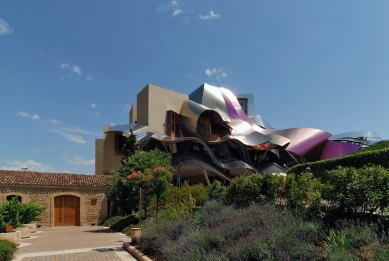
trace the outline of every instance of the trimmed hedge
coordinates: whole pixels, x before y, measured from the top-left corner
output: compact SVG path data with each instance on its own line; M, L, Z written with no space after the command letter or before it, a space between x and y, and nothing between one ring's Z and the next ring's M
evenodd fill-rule
M296 174L303 173L307 167L311 167L311 171L316 177L321 178L325 176L325 172L327 171L336 169L338 166L347 167L362 168L364 165L371 164L384 167L385 168L389 168L389 150L387 147L386 149L382 149L371 151L362 152L357 154L351 154L336 158L314 162L296 165L290 168L287 172L289 174Z

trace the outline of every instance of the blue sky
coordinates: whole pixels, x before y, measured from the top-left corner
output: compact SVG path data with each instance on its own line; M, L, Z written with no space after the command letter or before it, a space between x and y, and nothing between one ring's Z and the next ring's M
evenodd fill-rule
M277 129L297 127L310 127L325 130L333 134L365 130L375 131L383 139L389 139L389 15L389 1L177 1L87 1L0 1L0 146L0 169L19 169L27 166L30 170L94 174L95 139L102 137L103 125L128 123L128 112L131 104L136 103L136 94L148 83L189 94L203 83L229 88L236 93L253 93L256 103L256 111Z

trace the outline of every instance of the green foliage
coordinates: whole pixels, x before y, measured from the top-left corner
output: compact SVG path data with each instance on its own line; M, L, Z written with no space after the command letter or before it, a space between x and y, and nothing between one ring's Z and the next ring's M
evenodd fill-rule
M130 129L130 134L126 139L124 143L122 148L123 158L125 158L135 154L136 151L139 151L139 147L137 143L136 135L134 135L132 129Z
M11 225L15 228L17 228L21 226L20 218L20 214L19 212L21 203L19 201L17 197L13 197L12 199L3 203L0 207L0 211L4 221L5 222Z
M250 175L241 175L234 178L232 180L229 187L227 187L226 194L226 198L227 202L231 204L235 204L241 207L246 207L252 204L261 202L266 198L262 193L262 186L264 179L261 174L254 174Z
M286 186L286 179L287 179L286 175L279 173L267 173L267 174L264 178L262 189L262 193L263 193L267 201L272 202L278 204L282 204L282 200L285 198Z
M171 154L160 151L157 149L145 152L135 151L135 153L127 157L123 157L120 171L110 171L110 177L106 181L107 191L106 193L108 198L113 202L115 206L120 206L126 214L130 214L133 210L138 208L139 202L139 186L136 184L127 183L123 182L132 172L143 171L148 168L164 167L167 171L173 171L174 169L171 163Z
M124 216L118 215L119 216L114 216L103 221L102 226L110 227L114 224L120 220L121 220L127 217L128 216Z
M9 260L13 257L17 250L17 245L14 243L7 240L0 240L0 261L4 261Z
M157 167L153 169L147 168L142 172L140 171L134 172L126 177L122 182L126 186L133 188L141 189L145 191L145 198L143 203L145 211L145 216L147 216L147 208L151 197L156 196L156 222L158 222L158 215L160 200L166 199L167 190L169 186L172 186L171 182L172 180L172 173L163 167Z
M226 191L226 187L222 185L221 181L215 180L213 183L208 186L207 185L209 199L222 200L226 199L225 198Z
M33 221L37 221L36 218L44 212L46 208L36 203L34 199L33 199L29 202L20 204L19 212L20 216L20 222L23 224L28 224L32 222Z
M323 198L327 200L331 203L330 206L341 212L349 212L357 214L367 213L372 214L377 211L384 212L389 206L389 170L383 168L379 166L365 166L359 169L339 167L334 170L328 171L326 177L327 186L323 193Z
M369 151L379 150L382 149L389 148L389 140L384 140L377 142L368 147L363 148L353 153L356 154L363 153Z
M359 256L360 257L367 257L367 249L372 247L371 243L372 244L380 244L379 239L377 235L377 228L371 225L355 222L349 221L345 221L341 224L339 224L337 229L330 229L328 235L324 238L322 242L323 250L323 257L324 257L330 260L360 260ZM378 249L373 249L370 254L371 258Z
M116 231L121 232L128 227L131 226L138 227L134 225L137 225L139 221L139 218L134 215L122 216L118 215L120 216L115 216L105 220L102 224L102 226L107 226L111 228L112 230Z
M288 175L287 179L286 190L286 196L287 200L288 208L292 209L296 209L301 212L306 213L312 216L321 216L325 213L322 212L323 207L322 203L321 192L323 187L319 180L313 177L312 173L305 173L301 175Z
M379 166L379 165L385 168L389 168L389 148L377 150L362 152L355 154L348 154L344 156L315 162L311 162L303 164L296 165L289 169L287 173L299 174L305 172L306 167L310 167L315 176L319 178L325 178L326 171L332 170L337 168L338 166L360 168L365 165L370 164Z
M150 222L145 224L141 238L141 247L142 251L161 255L158 260L258 260L315 260L318 256L314 244L319 235L320 225L304 221L300 216L295 216L288 210L281 211L274 206L266 205L252 205L247 208L237 209L232 206L227 206L217 201L209 201L196 214L193 221L183 220L170 221L161 219L160 225L157 226Z
M208 199L208 189L202 184L198 184L190 186L186 180L182 185L181 188L177 187L169 187L165 203L164 208L161 212L161 216L165 219L171 220L186 219L191 219L193 212L193 210L202 206L203 206Z

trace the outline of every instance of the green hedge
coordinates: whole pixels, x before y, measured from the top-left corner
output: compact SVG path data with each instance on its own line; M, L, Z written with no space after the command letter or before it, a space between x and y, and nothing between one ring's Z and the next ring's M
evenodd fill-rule
M372 151L363 152L356 154L351 154L344 156L336 158L314 162L296 165L291 168L286 172L289 174L298 174L304 172L307 167L311 167L311 171L314 175L314 176L319 178L324 177L326 171L336 169L338 166L360 168L368 164L379 165L385 168L389 168L389 148Z

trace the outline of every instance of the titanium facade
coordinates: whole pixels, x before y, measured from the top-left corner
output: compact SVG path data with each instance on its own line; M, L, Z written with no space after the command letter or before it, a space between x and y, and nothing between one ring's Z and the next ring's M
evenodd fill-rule
M325 131L311 128L293 128L281 130L273 129L269 123L255 112L254 98L252 94L235 95L227 89L204 84L188 95L168 90L154 85L149 84L137 94L137 104L132 107L130 114L130 124L115 126L107 126L105 132L106 136L128 135L130 127L137 136L138 143L143 150L147 150L156 148L172 153L174 166L176 167L175 176L177 182L188 179L192 182L212 183L213 180L228 181L234 176L247 173L285 172L285 169L297 163L320 160L339 156L356 151L363 145L368 145L367 138L380 138L373 132L354 132L347 135L335 136ZM121 164L108 164L106 159L113 149L107 149L110 145L104 141L103 148L100 143L96 143L96 149L102 149L103 153L96 153L96 175L98 167L101 169L99 161L103 158L104 165L102 174L109 174L106 162L111 169L119 169Z

